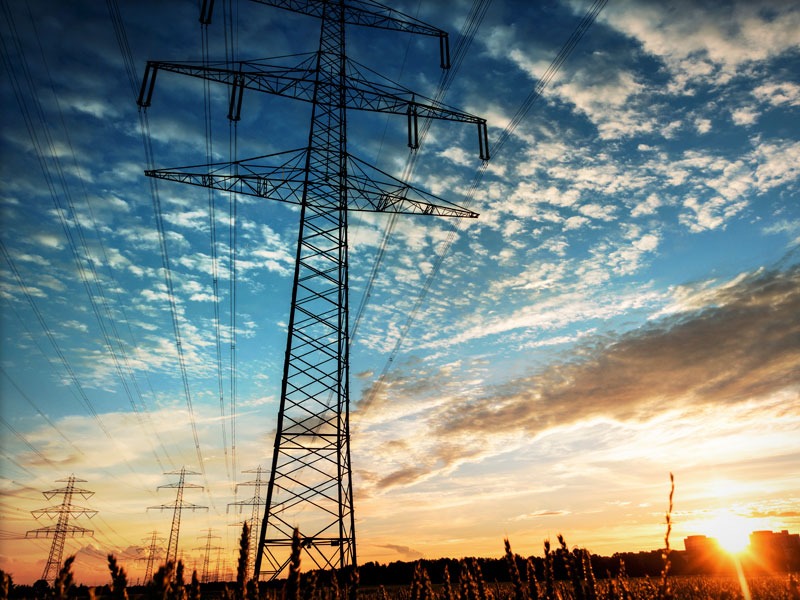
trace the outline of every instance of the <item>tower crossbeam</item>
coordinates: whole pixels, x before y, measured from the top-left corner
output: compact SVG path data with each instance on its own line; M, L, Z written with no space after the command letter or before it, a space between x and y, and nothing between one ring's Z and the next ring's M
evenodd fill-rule
M150 106L156 73L162 71L181 74L228 85L236 90L244 89L286 97L312 103L314 96L315 71L312 65L301 64L293 67L284 67L258 61L240 61L238 69L229 67L189 62L147 61L145 74L146 78L140 91L139 104L143 107ZM403 115L413 113L422 118L438 119L462 122L485 126L485 119L455 109L390 82L385 84L369 81L352 72L344 80L347 107L352 109Z
M243 160L163 169L146 170L145 174L150 177L294 204L302 204L304 190L317 188L320 184L305 183L306 169L296 164L302 160L296 153L308 154L308 148ZM354 211L425 215L442 217L477 218L478 214L406 183L348 154L347 159L347 178L343 184L348 194L348 210ZM264 164L267 160L289 154L290 159L274 165ZM325 203L329 201L315 195L316 200ZM317 177L323 176L321 172L314 170L313 175Z
M151 103L157 71L168 71L229 85L231 89L228 118L235 121L239 121L244 89L248 89L314 103L315 94L316 70L310 60L316 56L312 55L299 65L292 67L281 67L258 61L241 61L238 69L222 66L184 62L148 61L138 100L139 106L146 107ZM348 108L365 111L406 115L408 122L408 146L415 149L419 147L418 130L418 119L435 119L477 124L481 159L488 160L488 136L486 120L425 97L392 82L384 83L373 82L364 78L356 62L346 62L348 74L343 75L341 85L344 89L343 101Z

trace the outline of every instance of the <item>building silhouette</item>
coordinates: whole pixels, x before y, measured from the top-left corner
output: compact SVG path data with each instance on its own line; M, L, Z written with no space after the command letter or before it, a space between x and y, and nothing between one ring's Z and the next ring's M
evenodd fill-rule
M782 530L778 533L767 530L761 530L750 533L750 553L755 568L767 571L797 571L800 567L800 534L790 534L788 530Z
M737 560L745 571L753 573L766 573L789 572L800 570L800 534L793 534L786 530L775 532L767 530L753 531L749 536L750 544L742 553L735 555L726 552L715 538L702 535L691 535L684 539L686 570L690 573L717 573L735 570Z

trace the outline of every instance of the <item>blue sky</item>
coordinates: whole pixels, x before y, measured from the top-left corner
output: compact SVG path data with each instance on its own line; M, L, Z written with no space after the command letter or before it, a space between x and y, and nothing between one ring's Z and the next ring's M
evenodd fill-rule
M356 213L350 215L351 356L356 524L360 561L500 554L504 535L523 554L541 553L542 540L560 533L597 553L656 548L662 543L670 471L676 475L675 541L732 515L755 528L800 528L800 376L800 209L797 201L800 171L800 9L786 2L609 2L519 124L510 125L588 9L590 2L482 2L473 35L465 37L471 2L418 0L391 6L451 32L451 49L464 48L463 62L455 64L443 102L487 119L492 160L482 170L474 127L435 121L410 167L404 117L349 113L348 149L383 170L481 214L465 221ZM207 488L188 499L210 510L185 516L180 534L187 561L197 560L202 532L214 528L233 561L239 515L226 504L248 499L244 470L270 464L299 215L294 206L159 181L158 197L173 293L169 293L136 96L146 60L201 60L206 38L210 60L269 58L316 50L317 20L253 2L221 3L204 39L194 2L35 2L4 4L0 216L2 227L2 527L0 566L25 583L40 577L50 542L19 539L38 526L28 511L49 505L41 494L72 473L88 481L95 536L68 542L81 580L105 581L104 556L116 552L135 579L144 568L132 558L153 529L169 535L170 515L145 508L170 501L166 472L184 466L203 472L193 482ZM241 159L304 146L310 117L308 104L247 91L237 127L227 122L227 89L161 72L147 117L155 167ZM424 96L435 97L441 80L436 39L351 27L347 33L350 58ZM110 16L116 6L131 53L123 54Z

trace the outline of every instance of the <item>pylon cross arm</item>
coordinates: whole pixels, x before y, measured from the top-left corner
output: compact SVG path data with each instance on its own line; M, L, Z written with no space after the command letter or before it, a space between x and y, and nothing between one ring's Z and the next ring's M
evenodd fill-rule
M412 33L436 37L448 36L446 32L408 15L372 0L348 0L343 5L343 17L346 24L366 26ZM326 0L253 0L259 3L277 7L318 18L322 18Z
M48 527L40 528L35 530L31 530L26 533L26 537L31 536L36 538L41 537L50 537L58 533L70 536L93 536L94 531L74 525L62 526L55 525Z
M73 518L85 515L90 518L97 514L97 510L90 509L71 505L58 505L60 506L55 506L31 511L32 515L37 519L44 515L54 518L61 514L67 513Z
M305 62L298 66L284 67L257 62L240 61L238 70L223 66L215 66L186 62L148 61L143 86L152 80L150 69L177 73L232 86L309 102L314 101L314 86L316 74L312 65L306 66ZM370 81L361 76L356 63L348 61L351 73L345 77L344 86L347 107L352 109L405 115L412 112L419 117L483 124L485 120L415 93L392 82L380 83ZM152 94L145 88L140 105L146 106L144 99Z
M225 84L230 86L237 95L242 88L303 100L309 102L313 100L314 71L312 66L305 66L305 62L293 67L288 67L259 62L240 62L238 70L223 66L206 65L190 62L148 61L146 67L138 101L139 106L146 107L150 106L156 74L161 70Z
M62 489L50 490L43 493L44 497L49 500L55 496L60 495L64 495L70 492L73 496L78 495L86 499L91 498L94 494L94 492L88 490L76 488L60 488Z
M299 166L284 164L271 166L263 164L265 156L241 161L151 170L144 171L147 176L177 182L297 204L301 202L305 170ZM470 218L479 217L476 213L412 186L348 154L348 171L345 183L349 210L360 211ZM311 188L315 179L322 179L324 174L313 172Z
M474 212L412 186L350 155L348 159L348 174L347 178L348 206L349 210L411 214L419 214L449 217L478 218L479 214Z
M163 70L221 83L231 86L231 103L228 116L233 120L240 120L241 96L244 89L273 94L307 102L314 102L315 71L306 61L295 67L280 67L258 62L241 62L238 70L194 63L183 63L156 61L148 61L138 102L143 107L150 106L156 71ZM348 61L351 73L345 77L345 105L351 109L392 114L406 115L409 119L410 145L414 148L418 147L418 140L411 132L416 131L418 118L444 120L476 124L479 129L479 136L486 138L486 120L417 94L394 83L380 83L369 81L362 76L356 63ZM482 151L481 158L488 159Z
M182 502L177 507L178 509L183 510L192 510L203 509L208 510L208 507ZM155 506L147 507L147 510L165 510L170 509L174 510L176 507L175 503L171 504L167 504Z

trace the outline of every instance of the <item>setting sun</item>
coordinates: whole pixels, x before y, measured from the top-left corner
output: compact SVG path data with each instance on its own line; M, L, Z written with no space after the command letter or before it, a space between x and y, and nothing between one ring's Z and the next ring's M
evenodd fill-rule
M723 550L732 554L742 553L748 546L750 533L760 527L759 519L748 518L728 511L722 511L703 523L704 532L707 536L715 538Z

